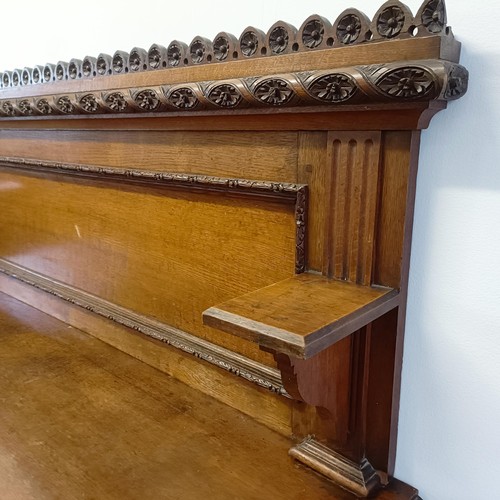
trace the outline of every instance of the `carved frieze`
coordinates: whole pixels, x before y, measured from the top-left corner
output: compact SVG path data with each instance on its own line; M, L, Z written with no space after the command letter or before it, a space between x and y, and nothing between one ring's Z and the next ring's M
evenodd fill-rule
M40 97L24 97L20 99L0 99L0 117L31 117L41 115L68 115L140 113L167 113L175 111L211 111L255 107L270 107L274 108L327 105L333 108L346 104L359 104L440 100L450 100L460 98L467 90L468 72L462 66L452 63L432 60L350 67L331 70L312 71L262 77L248 77L235 79L140 88L124 88L103 92L69 93Z

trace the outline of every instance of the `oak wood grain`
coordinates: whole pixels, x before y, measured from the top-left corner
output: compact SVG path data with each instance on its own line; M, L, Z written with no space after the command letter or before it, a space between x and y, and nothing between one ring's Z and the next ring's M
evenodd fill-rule
M207 309L203 314L204 323L253 341L269 349L300 358L308 358L352 333L397 305L398 301L398 292L392 289L367 287L337 280L329 279L317 274L304 273Z
M247 341L202 326L201 313L210 306L293 275L295 256L295 224L292 205L207 194L137 188L90 182L61 181L57 178L1 173L1 182L8 188L2 192L1 203L0 233L9 236L0 240L0 252L8 260L117 304L246 355L255 360L273 364L272 358Z

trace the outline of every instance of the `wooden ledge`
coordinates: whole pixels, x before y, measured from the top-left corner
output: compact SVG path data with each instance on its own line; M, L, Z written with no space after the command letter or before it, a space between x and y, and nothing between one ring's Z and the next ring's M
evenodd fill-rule
M398 305L399 296L397 290L379 287L369 287L332 279L309 273L304 273L207 309L203 314L203 320L205 324L258 343L262 347L295 357L306 359L314 356L334 343L351 334Z

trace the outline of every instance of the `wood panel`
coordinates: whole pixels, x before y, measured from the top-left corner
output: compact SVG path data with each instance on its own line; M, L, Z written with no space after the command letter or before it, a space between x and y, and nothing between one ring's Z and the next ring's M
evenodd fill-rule
M196 335L260 361L273 363L269 356L254 345L203 326L201 322L201 311L215 304L293 275L295 256L295 223L293 206L267 201L190 192L145 190L92 182L63 182L59 179L3 173L1 178L4 189L1 200L3 216L0 220L0 234L5 235L0 242L0 254L8 260L112 302Z
M139 334L110 320L106 319L86 310L3 274L0 274L0 292L7 294L89 334L176 379L238 410L278 433L288 437L292 435L291 421L292 401L248 382L195 357Z
M307 184L309 193L308 206L307 245L307 266L309 270L319 271L323 270L323 262L325 255L325 233L330 212L328 204L331 181L331 169L327 168L327 132L300 132L298 138L298 182Z
M385 286L399 287L401 283L402 263L404 247L407 199L409 187L410 169L412 156L416 149L411 147L412 133L407 131L384 133L384 152L382 162L382 180L380 192L380 204L377 228L377 243L375 257L374 281ZM414 175L416 177L416 163ZM409 227L411 227L411 218Z
M326 272L329 276L366 285L371 284L373 253L374 249L380 154L380 132L375 132L331 132L328 138L328 156L332 171L330 202L331 217L329 223L329 244L326 249L327 255L325 262L327 266Z
M3 131L0 135L0 156L23 157L72 163L96 164L101 166L141 168L162 171L203 174L215 176L275 181L297 182L297 134L293 132L255 132L251 133L235 132L221 132L217 133L200 131L187 134L183 132L109 131L92 132L72 131L62 131L56 134L49 131Z

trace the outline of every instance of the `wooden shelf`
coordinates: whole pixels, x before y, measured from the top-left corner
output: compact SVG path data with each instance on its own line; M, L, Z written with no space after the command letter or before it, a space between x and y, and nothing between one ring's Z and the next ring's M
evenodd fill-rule
M337 280L329 279L323 276L309 273L303 273L207 309L203 314L203 320L205 324L257 343L261 346L285 354L304 359L311 357L359 329L398 305L398 291L390 288L364 286Z

